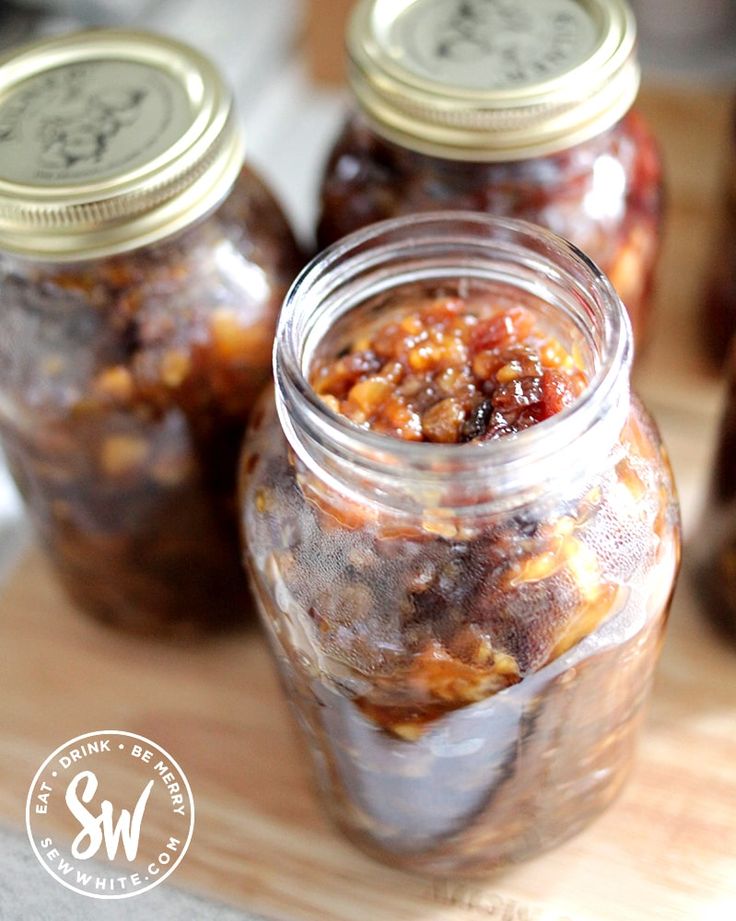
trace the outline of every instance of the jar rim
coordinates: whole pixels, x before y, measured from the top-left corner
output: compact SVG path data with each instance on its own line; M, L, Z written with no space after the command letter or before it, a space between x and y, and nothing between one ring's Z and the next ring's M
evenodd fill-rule
M537 477L524 475L525 466L538 472L547 461L557 468L561 449L572 448L586 438L607 456L623 428L629 405L629 375L633 350L631 326L623 304L605 275L581 250L551 232L528 222L463 211L412 215L381 222L347 236L314 258L295 280L286 297L278 325L273 354L278 414L287 439L312 469L318 472L310 447L326 445L362 475L387 477L412 475L424 480L431 491L452 470L453 474L494 480L494 496L539 493L541 485ZM359 427L326 405L308 382L308 364L315 347L335 320L367 300L358 294L335 315L325 316L325 305L339 287L349 283L358 273L383 267L382 290L391 290L393 279L408 280L388 266L400 240L406 254L418 254L423 244L438 247L444 235L454 235L454 246L500 247L506 253L534 254L533 270L550 269L559 283L565 279L564 265L575 266L586 286L577 286L574 296L599 326L593 373L583 394L560 413L517 434L477 444L441 444L408 441ZM535 243L556 260L540 260L531 245ZM459 263L457 270L441 277L462 278L467 268ZM426 274L416 280L434 277ZM559 472L565 477L565 464Z

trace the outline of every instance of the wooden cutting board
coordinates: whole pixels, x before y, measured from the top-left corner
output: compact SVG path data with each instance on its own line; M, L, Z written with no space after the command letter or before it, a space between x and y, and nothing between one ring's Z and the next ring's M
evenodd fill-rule
M680 584L636 769L620 800L591 828L555 852L484 882L437 882L403 874L373 862L344 841L323 818L312 793L307 765L258 631L189 649L137 642L90 623L70 607L38 554L30 553L0 595L0 818L22 829L26 792L36 769L52 750L70 738L95 729L118 728L151 737L175 756L189 777L197 804L194 842L171 882L277 918L316 921L476 921L568 921L575 918L602 921L732 921L736 916L736 650L725 647L702 618L686 572ZM672 207L659 293L659 314L655 340L637 376L640 389L661 424L678 476L687 535L694 540L719 410L720 381L708 372L697 352L697 305L704 262L716 244L713 218L727 146L727 97L715 95L648 93L643 106L661 136L670 167Z

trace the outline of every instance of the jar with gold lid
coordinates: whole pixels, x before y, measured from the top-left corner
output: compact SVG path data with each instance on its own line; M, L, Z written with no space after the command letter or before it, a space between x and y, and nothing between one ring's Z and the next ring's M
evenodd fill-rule
M271 348L279 306L300 261L296 243L276 201L244 161L244 140L230 93L212 63L187 46L151 34L103 30L63 36L22 48L0 61L0 303L3 315L0 342L0 432L8 463L40 537L68 590L79 605L98 617L140 633L188 634L239 621L247 607L247 590L239 568L233 494L237 453L252 401L269 376Z
M347 34L351 84L357 107L332 150L322 185L318 238L322 247L371 222L423 211L465 209L524 219L544 226L575 243L606 271L629 310L637 343L642 343L648 326L652 280L658 251L662 213L662 170L657 146L641 115L631 109L639 88L635 20L623 0L364 0L355 9Z

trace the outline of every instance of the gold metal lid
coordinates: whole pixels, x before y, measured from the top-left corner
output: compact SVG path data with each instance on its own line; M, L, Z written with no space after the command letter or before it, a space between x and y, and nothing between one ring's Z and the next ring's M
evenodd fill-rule
M640 73L635 53L636 25L626 0L361 0L353 15L347 35L351 82L359 103L379 133L405 147L445 158L479 161L516 160L562 150L597 135L616 123L632 105L639 87Z
M228 193L243 163L243 137L230 92L212 64L192 48L163 37L130 31L94 30L34 43L0 59L0 249L41 259L74 260L119 252L158 240L186 226L210 210Z

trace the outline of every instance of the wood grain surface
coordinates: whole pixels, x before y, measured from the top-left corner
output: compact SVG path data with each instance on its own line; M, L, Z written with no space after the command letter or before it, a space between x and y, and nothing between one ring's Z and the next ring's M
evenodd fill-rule
M437 882L404 874L374 862L345 842L323 818L312 792L305 759L257 628L243 636L187 648L141 643L113 633L82 618L63 597L44 562L33 552L19 567L0 596L0 765L0 819L22 828L25 796L36 768L51 751L66 740L93 729L118 728L148 736L170 751L188 773L198 809L193 844L172 882L285 921L476 921L566 921L573 918L601 921L732 921L736 916L736 652L723 644L702 618L686 571L681 579L637 765L621 799L587 831L553 853L483 882ZM637 374L638 387L659 420L672 455L682 497L687 537L696 536L722 388L697 351L697 308L705 259L717 247L715 217L727 147L728 99L723 96L648 91L642 106L660 134L669 166L671 211L658 295L659 311L654 340Z

